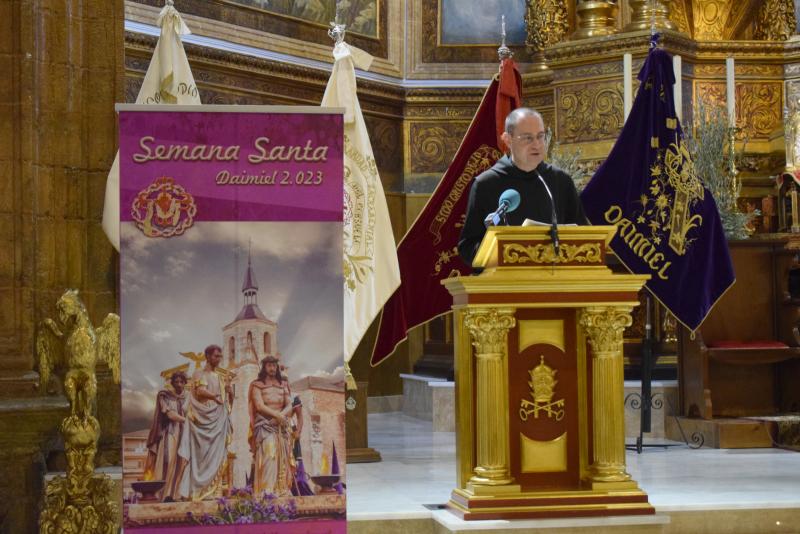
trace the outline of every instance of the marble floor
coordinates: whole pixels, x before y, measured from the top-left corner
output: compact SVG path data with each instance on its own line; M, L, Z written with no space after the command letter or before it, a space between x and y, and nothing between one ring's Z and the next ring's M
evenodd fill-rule
M658 514L686 511L717 511L741 509L781 509L800 510L800 453L776 449L742 449L734 450L702 449L694 450L682 445L669 448L647 448L640 454L629 450L627 457L628 470L647 493ZM399 412L369 414L369 445L382 453L383 461L377 464L348 464L348 519L357 520L425 519L437 516L436 506L445 503L455 485L455 434L450 432L432 432L432 423L404 415Z

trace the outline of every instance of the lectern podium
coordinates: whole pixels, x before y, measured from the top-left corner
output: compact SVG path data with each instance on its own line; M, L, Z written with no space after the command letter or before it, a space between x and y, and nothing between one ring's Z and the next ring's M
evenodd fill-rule
M453 296L456 394L457 486L447 507L466 520L652 514L655 510L625 468L623 367L623 330L632 323L631 310L639 303L637 294L649 276L614 274L605 264L606 249L617 228L610 226L559 227L560 243L557 254L549 235L550 227L489 227L472 265L483 268L481 275L450 278L442 282Z

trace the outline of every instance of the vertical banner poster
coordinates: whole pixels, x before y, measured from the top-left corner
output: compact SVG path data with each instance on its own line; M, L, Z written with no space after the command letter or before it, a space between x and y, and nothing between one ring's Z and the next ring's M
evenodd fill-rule
M346 532L343 340L342 221L343 191L343 126L341 110L315 107L140 106L119 105L120 139L122 382L124 529L128 532L299 533Z

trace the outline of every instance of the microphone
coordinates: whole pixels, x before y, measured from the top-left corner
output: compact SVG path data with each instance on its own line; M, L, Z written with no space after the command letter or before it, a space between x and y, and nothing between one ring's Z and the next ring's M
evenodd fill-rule
M520 203L520 195L515 189L506 189L500 196L498 203L498 207L496 211L490 214L485 218L484 223L486 227L500 225L501 220L505 220L506 213L516 210Z
M549 198L551 205L551 223L550 236L554 246L555 258L557 261L559 254L558 220L557 218L557 214L553 196L545 181L538 171L534 171L545 189Z

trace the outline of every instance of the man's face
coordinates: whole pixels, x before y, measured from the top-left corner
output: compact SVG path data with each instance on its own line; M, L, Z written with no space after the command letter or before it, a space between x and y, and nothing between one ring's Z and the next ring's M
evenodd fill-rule
M182 393L184 389L186 384L185 380L181 377L179 377L172 380L172 385L174 390L177 394L181 394Z
M277 373L277 364L273 362L266 362L265 367L266 373L268 377L275 377Z
M545 141L546 133L542 119L538 116L527 115L518 121L513 133L504 132L502 137L507 146L509 146L514 164L523 171L530 171L536 168L543 160L546 154L546 145Z
M211 354L207 357L207 361L212 368L218 367L221 362L222 358L222 353L220 349L214 349Z

